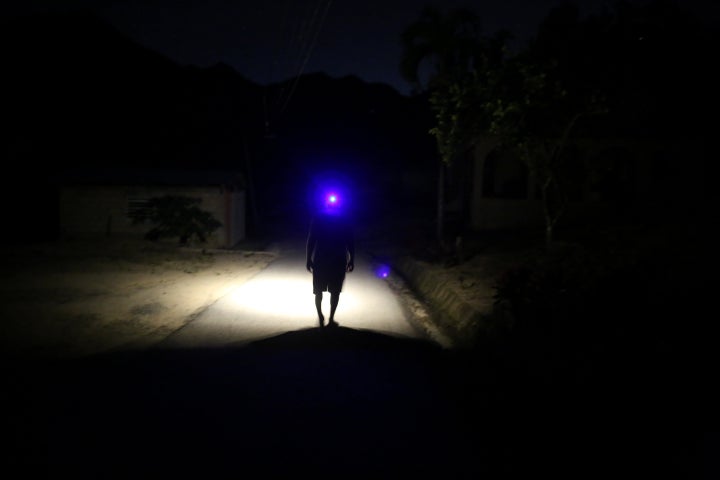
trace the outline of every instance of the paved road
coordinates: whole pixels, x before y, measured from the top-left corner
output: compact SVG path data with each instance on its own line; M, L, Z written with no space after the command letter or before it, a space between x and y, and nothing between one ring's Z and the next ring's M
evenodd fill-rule
M282 244L280 259L207 309L193 321L154 348L141 351L114 352L82 359L5 366L8 405L0 425L15 438L12 447L3 451L4 463L35 477L110 478L284 478L309 476L315 478L394 478L426 474L451 479L483 466L474 461L474 443L467 439L470 429L464 409L458 406L462 397L448 351L427 339L408 320L399 299L385 281L375 276L369 258L360 255L354 271L348 275L337 313L338 327L320 329L316 323L310 274L304 270L303 243Z
M621 470L627 478L647 478L653 464L658 473L666 469L657 458L673 459L670 437L635 427L637 417L619 417L623 411L640 412L648 405L630 407L627 397L602 387L583 392L513 379L478 353L451 351L423 338L405 318L399 301L383 281L374 277L366 258L358 262L358 270L349 276L338 312L339 328L316 328L309 275L304 271L301 252L290 249L276 263L212 307L157 348L54 361L3 362L0 426L7 440L0 456L6 478L140 479L291 478L533 478L546 475L556 478L610 478Z
M216 302L190 323L157 346L163 348L191 348L241 346L257 340L289 332L318 327L312 291L312 276L305 268L305 255L303 241L286 241L278 247L281 255L263 271ZM401 304L401 300L384 279L376 275L376 266L368 256L359 252L355 270L347 275L336 316L336 320L343 326L357 330L368 330L397 337L425 339L425 334L411 320ZM329 315L329 294L325 293L323 301L323 310L327 319Z

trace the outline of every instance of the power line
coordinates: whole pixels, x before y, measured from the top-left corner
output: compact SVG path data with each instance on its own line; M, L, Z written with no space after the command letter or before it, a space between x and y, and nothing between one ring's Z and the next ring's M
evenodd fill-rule
M307 47L308 30L312 28L315 22L319 8L320 3L317 3L311 14L310 22L306 20L309 9L300 17L301 21L295 23L293 29L290 33L287 51L288 53L288 63L292 65L292 73L289 77L295 76L296 68L298 72L302 65L301 59ZM281 87L279 95L275 102L276 106L280 104L287 89L286 85L284 82ZM292 54L296 51L296 55Z
M316 46L320 34L333 0L318 0L315 4L310 6L299 16L299 21L292 22L292 29L288 18L292 15L290 11L292 0L288 0L285 4L285 9L279 32L284 32L287 26L289 31L288 46L279 53L276 58L286 57L289 64L293 65L291 80L283 81L271 109L268 103L267 95L263 95L263 105L266 135L270 133L271 117L280 116L285 112L294 93L301 77ZM281 63L277 60L271 63ZM275 67L271 64L271 70Z
M314 33L310 44L300 66L297 74L294 79L289 93L286 98L284 103L280 110L280 114L284 113L288 105L290 100L296 89L300 77L303 73L308 62L315 48L321 30L324 23L333 0L326 0L325 8L319 23ZM314 21L320 8L321 0L317 5L312 18L312 24Z

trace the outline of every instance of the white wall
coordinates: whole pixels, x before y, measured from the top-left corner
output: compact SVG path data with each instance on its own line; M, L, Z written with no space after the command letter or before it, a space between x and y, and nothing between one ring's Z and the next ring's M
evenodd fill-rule
M165 195L180 195L201 199L200 208L209 212L223 224L208 240L205 245L212 248L229 247L233 246L245 237L245 211L244 192L238 191L232 192L221 186L206 186L196 187L174 186L82 186L63 186L60 191L60 223L62 235L68 237L107 236L133 236L142 237L152 226L148 224L134 225L128 215L128 204L131 199L144 199Z

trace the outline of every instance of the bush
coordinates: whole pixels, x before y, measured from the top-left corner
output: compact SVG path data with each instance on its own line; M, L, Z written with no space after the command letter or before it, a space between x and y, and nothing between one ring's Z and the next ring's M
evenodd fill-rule
M496 285L496 306L509 314L512 323L504 338L514 360L527 365L545 358L547 368L576 372L580 369L619 371L639 359L649 359L679 348L684 328L678 320L678 313L690 287L691 265L678 259L677 250L659 242L652 244L645 238L620 238L610 236L594 243L567 245L539 252L520 265L505 272Z
M148 201L147 208L133 217L133 223L138 224L148 220L155 226L144 235L146 239L155 241L160 239L177 237L182 246L196 239L201 242L206 242L207 237L223 225L211 215L212 214L199 208L200 199L181 196L165 196L152 198Z

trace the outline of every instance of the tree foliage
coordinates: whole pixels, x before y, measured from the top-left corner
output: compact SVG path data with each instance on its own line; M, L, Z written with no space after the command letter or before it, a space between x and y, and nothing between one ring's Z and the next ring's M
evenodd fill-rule
M521 61L516 66L521 93L497 91L495 99L483 105L483 109L490 119L489 133L498 137L504 145L513 150L528 167L531 176L540 188L544 208L547 242L551 244L554 226L564 213L567 203L568 182L574 182L579 180L568 175L568 171L577 171L566 164L572 160L566 151L573 131L582 117L606 112L601 94L594 92L585 97L571 93L572 85L566 83L558 76L555 64L546 65Z
M436 118L436 126L430 131L436 138L442 159L448 165L464 149L482 136L495 137L500 147L511 151L527 165L532 177L539 187L542 194L548 243L552 238L552 229L563 213L566 202L565 163L568 159L565 151L570 137L581 118L606 111L602 89L583 78L573 77L569 72L575 73L556 56L531 44L527 49L513 56L497 54L485 57L486 61L478 62L473 70L447 79L432 92L430 99ZM507 52L499 40L491 52ZM576 20L571 11L567 16Z
M439 124L428 133L435 136L440 157L438 180L437 238L440 245L444 250L444 201L445 166L452 163L453 153L467 129L459 126L458 111L464 108L465 95L458 81L484 64L498 62L503 53L501 47L510 34L504 31L489 39L482 35L479 16L470 10L462 8L443 13L435 7L426 7L418 20L406 28L402 35L403 51L400 66L401 75L417 89L429 94L431 105ZM421 73L426 73L427 82L421 80Z
M446 164L451 164L456 150L464 142L468 140L468 133L482 127L477 121L478 106L472 93L478 73L490 71L501 63L506 52L505 44L512 34L503 30L490 37L484 36L481 31L479 16L467 9L456 9L443 14L435 7L427 7L422 13L419 20L409 26L403 33L404 52L401 63L401 73L406 80L418 88L423 88L428 91L431 107L436 117L437 125L430 132L436 139L441 160ZM426 61L431 62L426 85L422 84L419 73Z
M709 125L695 110L699 107L710 111L717 96L717 75L706 60L717 42L717 34L710 32L672 1L656 0L642 6L619 2L585 18L581 17L577 6L566 3L550 11L538 28L535 36L519 52L511 54L505 47L509 34L502 32L492 37L482 35L478 26L478 17L469 11L453 12L443 15L436 10L426 10L417 22L404 32L405 55L401 66L405 78L416 86L421 86L419 71L425 60L434 60L425 87L436 122L430 133L435 137L442 165L449 165L479 139L491 137L526 163L533 180L543 197L547 236L551 241L553 228L563 213L568 191L583 179L574 176L595 166L578 164L579 155L570 155L570 147L577 147L576 139L582 136L585 145L602 141L595 128L602 124L605 134L621 137L637 136L667 142L670 136L681 134L695 139L710 132ZM600 114L606 115L607 121L590 120Z
M402 34L403 52L400 65L400 73L407 81L418 89L431 88L434 83L467 71L473 67L480 50L480 19L473 11L466 9L457 9L444 14L435 7L426 7L421 13L418 20L407 27ZM420 77L423 66L427 66L428 80L424 83Z

